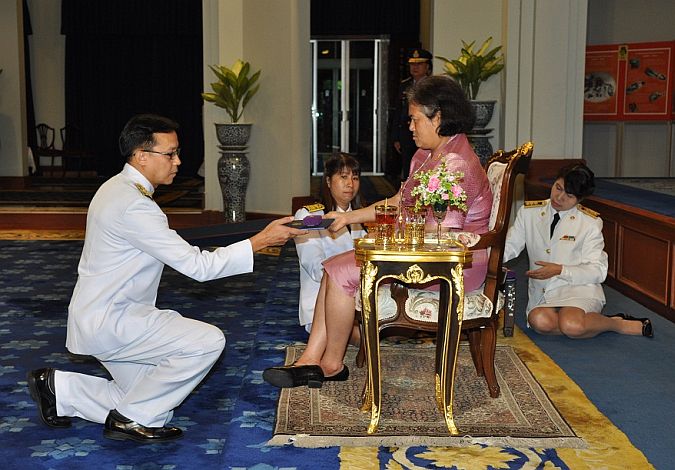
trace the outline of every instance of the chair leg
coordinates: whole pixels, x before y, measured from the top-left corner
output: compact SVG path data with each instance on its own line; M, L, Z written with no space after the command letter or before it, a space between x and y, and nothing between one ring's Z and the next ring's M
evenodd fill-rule
M481 333L479 328L467 330L467 334L471 356L476 370L477 375L480 377L484 376L483 359L481 355Z
M483 368L485 379L487 383L489 393L492 398L497 398L500 393L500 388L497 381L494 363L496 348L496 338L497 322L494 320L480 330L480 337L482 361Z

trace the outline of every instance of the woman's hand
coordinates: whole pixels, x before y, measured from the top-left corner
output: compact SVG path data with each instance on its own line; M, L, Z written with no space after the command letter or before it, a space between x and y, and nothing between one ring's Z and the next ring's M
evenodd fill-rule
M344 212L330 211L323 216L324 219L329 218L334 219L333 223L327 229L332 232L336 232L340 230L350 224L350 222L348 219L348 212Z
M528 270L525 274L529 277L534 279L543 280L548 279L561 274L562 270L562 265L543 261L536 261L535 265L541 266L541 268L534 270Z

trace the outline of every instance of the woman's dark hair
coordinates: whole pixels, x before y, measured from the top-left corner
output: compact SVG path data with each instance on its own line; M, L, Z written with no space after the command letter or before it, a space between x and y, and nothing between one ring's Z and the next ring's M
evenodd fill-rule
M360 176L361 170L358 160L348 154L342 153L331 156L324 164L324 175L322 179L321 192L321 202L326 207L326 211L337 210L337 204L331 193L330 189L328 185L328 181L333 175L341 173L345 169L351 170L352 174ZM362 207L362 203L360 193L357 193L351 203L352 210Z
M143 148L151 148L155 143L153 133L167 133L176 132L180 126L177 123L170 119L162 116L150 114L141 114L133 117L127 122L122 131L119 138L119 148L122 156L129 160L135 150Z
M560 169L555 179L564 178L564 188L566 193L573 195L580 201L594 193L595 186L593 173L584 163L575 163L566 166Z
M472 107L463 90L454 80L447 76L435 75L426 78L417 82L408 92L408 103L420 106L424 114L431 120L439 111L441 122L437 132L441 136L451 136L462 133L468 133L473 127L475 120L475 115Z

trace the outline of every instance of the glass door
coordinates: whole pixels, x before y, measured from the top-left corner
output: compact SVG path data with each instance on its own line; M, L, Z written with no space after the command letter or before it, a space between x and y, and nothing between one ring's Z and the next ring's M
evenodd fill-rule
M386 133L386 89L382 65L389 41L383 39L343 40L311 40L313 63L312 142L312 175L323 174L323 161L335 153L341 152L348 153L358 159L365 174L382 174L382 163L384 159L384 144Z

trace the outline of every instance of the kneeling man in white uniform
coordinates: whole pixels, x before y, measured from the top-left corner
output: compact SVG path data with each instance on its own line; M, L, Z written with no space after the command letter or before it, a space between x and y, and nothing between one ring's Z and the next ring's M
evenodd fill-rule
M253 252L272 245L282 245L290 238L308 233L284 225L294 217L277 219L249 239L211 251L203 251L189 244L168 226L167 218L151 196L160 184L171 184L181 163L176 123L169 119L154 115L139 115L132 118L122 130L119 140L120 153L126 160L123 170L100 187L89 205L84 245L78 268L78 278L69 307L66 346L71 353L95 356L110 374L113 380L94 376L45 368L28 372L28 383L32 398L36 401L42 421L51 427L64 428L71 425L70 416L104 424L104 435L112 439L142 442L159 442L180 438L183 430L168 425L175 409L202 380L222 353L225 343L223 332L215 326L181 316L177 311L156 308L155 304L160 278L165 264L200 282L253 271Z

